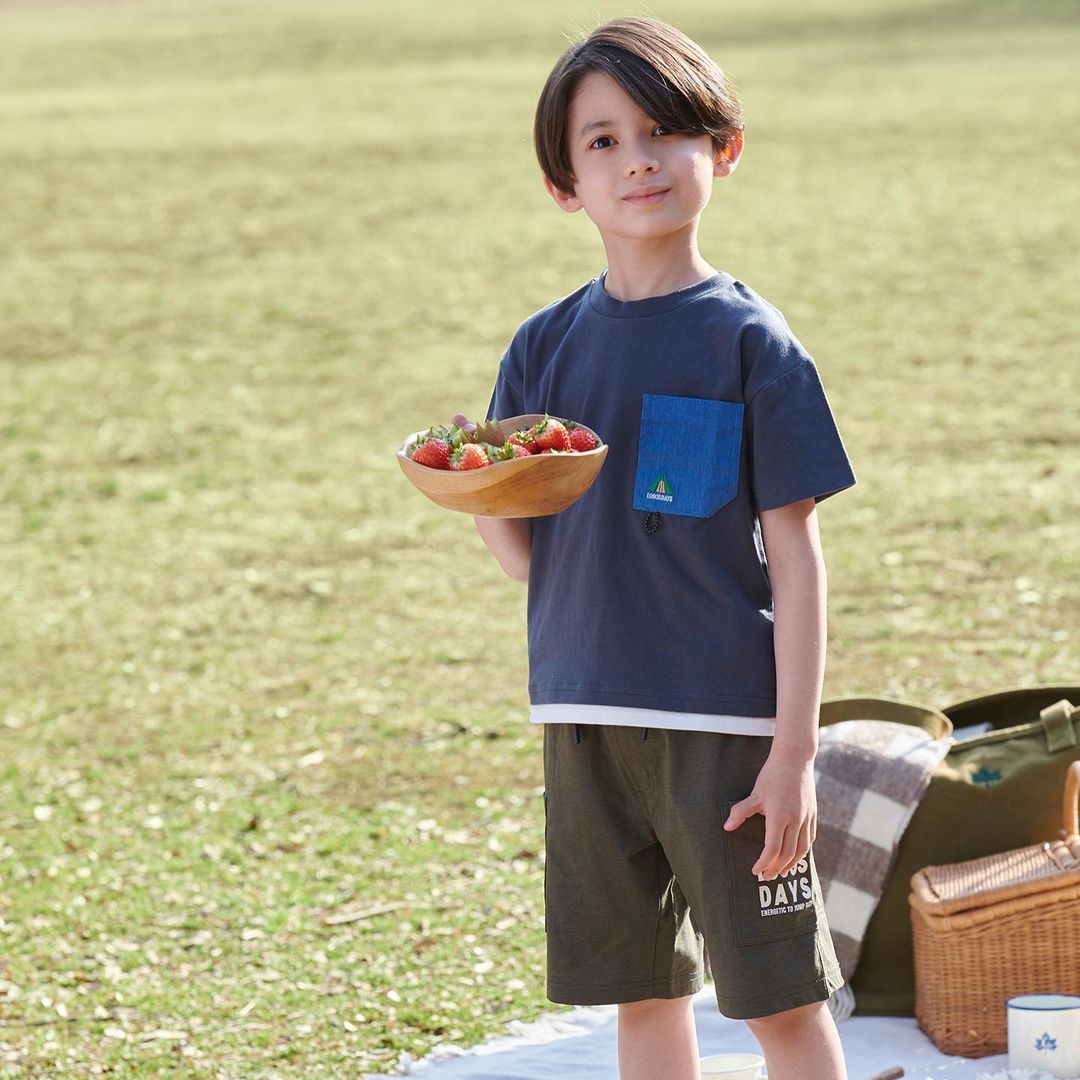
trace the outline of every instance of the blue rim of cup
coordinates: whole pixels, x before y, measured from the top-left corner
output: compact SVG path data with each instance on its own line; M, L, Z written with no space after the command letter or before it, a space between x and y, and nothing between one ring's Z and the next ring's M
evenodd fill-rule
M1008 999L1006 1003L1007 1008L1029 1011L1058 1011L1080 1009L1080 996L1063 994L1029 994Z

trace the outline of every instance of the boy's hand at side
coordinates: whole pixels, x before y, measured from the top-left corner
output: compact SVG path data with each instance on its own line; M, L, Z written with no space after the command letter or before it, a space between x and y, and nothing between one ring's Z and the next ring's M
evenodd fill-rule
M816 794L814 776L814 759L800 752L788 752L774 745L758 776L751 794L733 806L724 828L729 831L736 829L748 818L756 813L764 814L766 826L764 848L752 871L769 879L783 874L806 856L816 837Z

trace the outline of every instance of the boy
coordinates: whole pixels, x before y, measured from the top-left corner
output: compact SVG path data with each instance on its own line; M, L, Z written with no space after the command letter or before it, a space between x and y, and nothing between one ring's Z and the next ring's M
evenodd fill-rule
M697 227L715 179L734 172L744 144L740 106L727 77L694 42L658 19L628 18L605 23L566 51L550 74L538 104L534 135L547 190L565 212L583 209L600 231L609 264L604 274L525 320L502 360L487 417L542 413L579 420L601 434L611 451L593 487L561 514L529 519L475 518L481 537L510 577L527 583L531 721L543 725L546 833L545 908L549 1000L571 1004L619 1003L618 1054L621 1080L698 1080L699 1055L690 1001L704 983L703 948L707 949L721 1013L745 1020L762 1047L771 1080L836 1080L845 1076L842 1050L826 1001L842 984L813 863L816 809L813 766L826 637L826 583L814 504L856 483L814 364L778 311L741 282L709 265L697 250Z

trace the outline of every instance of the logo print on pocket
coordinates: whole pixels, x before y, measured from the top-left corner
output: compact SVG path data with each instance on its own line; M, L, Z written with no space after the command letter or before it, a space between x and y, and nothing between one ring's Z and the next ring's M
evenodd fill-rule
M671 487L666 475L660 475L646 495L647 499L669 502L673 501L674 496L671 491Z
M778 879L768 883L761 874L757 875L758 887L758 898L761 918L800 912L813 906L813 892L808 861L805 857L785 876L787 880Z

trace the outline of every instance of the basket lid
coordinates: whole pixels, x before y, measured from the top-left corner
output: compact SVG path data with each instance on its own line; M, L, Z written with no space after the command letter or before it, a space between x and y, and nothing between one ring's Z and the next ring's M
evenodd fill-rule
M1060 888L1080 888L1080 837L1070 836L1063 841L1057 840L958 863L924 867L912 879L911 903L928 915L947 915L979 908L1039 893L1049 893Z

